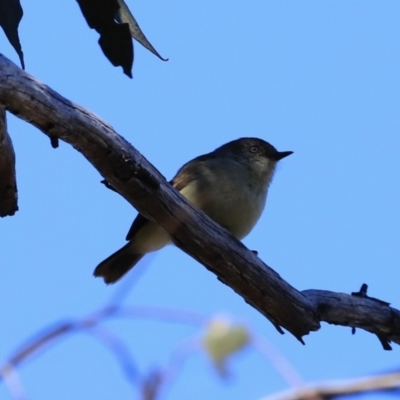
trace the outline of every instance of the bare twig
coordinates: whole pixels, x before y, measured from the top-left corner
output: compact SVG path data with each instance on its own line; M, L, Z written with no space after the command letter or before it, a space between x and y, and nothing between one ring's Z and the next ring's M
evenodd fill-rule
M82 332L88 332L104 343L115 355L125 373L131 378L138 373L133 360L124 344L110 332L98 326L107 319L114 317L127 318L146 318L157 319L169 322L175 322L197 326L201 326L206 321L206 317L193 312L189 312L153 307L131 307L111 306L102 309L90 315L80 319L57 323L43 330L34 336L29 340L18 350L14 352L4 364L0 366L0 381L5 378L15 369L38 353L46 349L52 344L70 334Z
M136 285L143 275L143 274L156 255L154 253L145 258L135 270L135 274L128 274L122 282L113 293L108 303L108 307L117 306L121 304L127 297L132 290L132 288Z
M385 392L397 392L400 388L400 372L395 372L378 376L366 377L358 379L342 381L334 381L323 384L310 385L306 388L297 389L285 391L267 396L259 400L301 400L313 398L316 395L324 399L332 399L341 396L380 391Z
M0 368L0 381L4 381L15 399L20 400L25 399L21 384L16 373L16 369L39 353L45 350L57 341L75 333L87 333L97 339L112 352L129 382L133 386L141 387L143 398L155 399L160 390L177 375L184 360L188 357L187 346L180 346L178 350L174 352L170 362L166 368L155 372L148 380L139 376L139 371L127 345L110 331L99 325L111 317L126 318L149 318L168 322L188 324L201 328L208 318L206 316L195 313L154 307L123 307L114 303L86 317L79 319L57 323L35 335L9 358Z
M251 342L255 349L265 356L276 370L285 380L288 385L292 387L301 387L305 385L304 381L299 374L288 360L279 350L263 337L253 334Z
M187 360L193 353L199 349L198 338L190 338L179 345L172 353L166 367L151 371L147 378L143 380L141 388L142 398L144 400L154 400L163 395L165 396L167 390L177 378Z
M175 323L191 325L201 327L209 321L209 317L196 312L182 310L166 309L158 307L142 306L138 307L132 306L127 306L125 307L119 307L108 317L137 318L142 318L162 321L170 323Z
M120 365L128 381L132 385L137 384L139 373L129 349L122 341L106 328L97 326L103 321L101 317L97 318L90 317L75 321L59 323L48 329L36 335L19 350L14 353L4 364L0 366L0 383L3 379L13 396L19 400L26 399L16 372L16 368L40 352L46 349L57 340L61 339L69 334L80 332L86 332L98 340L104 345L113 353Z
M12 390L14 398L20 400L25 399L21 384L17 378L16 369L35 355L47 348L57 340L64 338L68 335L81 332L90 334L106 346L114 355L131 385L140 388L143 400L154 400L170 386L179 373L188 357L199 348L198 338L192 338L184 342L173 352L169 363L163 368L156 369L146 378L140 375L128 347L117 337L112 332L99 325L106 320L113 317L126 318L148 318L193 325L197 327L203 327L211 318L196 313L152 307L137 307L112 305L102 309L84 318L58 323L36 335L10 357L0 368L0 381L4 380ZM381 376L321 385L310 385L306 386L300 377L283 356L256 335L252 334L252 343L258 350L263 352L287 381L291 385L301 386L296 389L269 396L262 400L295 400L328 399L341 395L383 390L387 391L400 389L400 373L393 373ZM309 291L321 303L321 298L328 299L329 292L323 293L324 297L317 291ZM342 302L350 301L346 296L357 300L357 297L342 294ZM334 313L323 316L332 321L338 317ZM333 293L329 295L338 302L339 294ZM361 299L365 301L372 301L368 299Z
M11 396L14 400L27 400L26 394L17 372L17 371L10 366L4 380L6 386Z
M16 176L15 165L15 155L11 139L7 131L6 114L4 107L0 106L0 217L10 216L15 214L18 209Z
M133 386L137 385L139 378L139 372L136 365L133 361L133 356L130 351L128 346L120 339L110 331L102 327L96 326L96 327L87 331L90 334L99 341L105 346L113 353L121 367L129 383Z

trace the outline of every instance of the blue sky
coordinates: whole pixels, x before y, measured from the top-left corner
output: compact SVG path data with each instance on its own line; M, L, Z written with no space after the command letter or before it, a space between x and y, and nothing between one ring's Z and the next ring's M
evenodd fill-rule
M294 154L282 162L270 190L267 207L258 225L243 242L299 290L314 288L349 293L368 282L370 295L390 302L400 309L399 287L400 165L400 3L395 1L343 0L223 2L127 2L148 38L168 62L162 62L137 44L132 81L107 62L97 44L98 34L89 30L75 1L55 2L43 0L38 10L35 2L23 2L25 14L20 29L27 71L69 99L85 107L107 121L169 179L184 162L241 136L259 136L282 150L293 150ZM13 217L0 220L1 257L0 318L2 322L0 353L2 361L32 334L57 321L81 317L102 306L124 283L108 287L91 275L95 265L121 246L136 212L124 199L100 185L101 176L79 153L63 142L57 150L51 149L48 138L25 122L9 116L9 129L16 150L20 211ZM277 348L306 382L359 377L399 367L397 345L392 352L384 352L375 336L359 331L352 337L350 329L323 324L321 330L306 337L304 347L289 334L279 335L270 323L196 261L172 246L144 260L129 276L135 283L125 303L132 306L189 310L211 317L222 315L245 324ZM23 366L18 372L29 399L127 399L138 398L110 352L86 334L78 334L67 338ZM165 399L257 399L288 387L269 359L249 348L229 363L230 379L221 381L206 356L199 351L189 358L178 378L165 393ZM115 319L104 324L126 342L142 374L167 363L172 352L202 332L198 326L145 319ZM4 37L0 35L1 52L16 62L19 60ZM0 398L11 398L2 384Z

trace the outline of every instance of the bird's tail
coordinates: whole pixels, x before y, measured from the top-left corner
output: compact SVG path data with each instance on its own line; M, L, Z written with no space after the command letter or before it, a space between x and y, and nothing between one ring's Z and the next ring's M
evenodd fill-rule
M103 277L105 283L109 284L114 283L118 280L132 268L136 265L136 264L145 254L136 254L132 251L130 242L123 247L114 253L98 265L95 269L93 273L95 277Z

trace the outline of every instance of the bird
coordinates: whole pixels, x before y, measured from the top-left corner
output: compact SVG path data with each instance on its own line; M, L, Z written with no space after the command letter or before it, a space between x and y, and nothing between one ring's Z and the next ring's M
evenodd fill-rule
M269 187L274 175L278 161L294 153L290 151L279 151L269 143L260 138L244 137L226 143L210 153L197 157L183 165L169 183L194 205L240 240L247 236L257 223L264 209ZM133 222L126 238L127 244L100 263L95 269L93 273L95 277L102 277L105 283L110 284L116 282L137 264L140 259L146 254L160 249L172 243L170 235L157 223L149 220L139 213Z

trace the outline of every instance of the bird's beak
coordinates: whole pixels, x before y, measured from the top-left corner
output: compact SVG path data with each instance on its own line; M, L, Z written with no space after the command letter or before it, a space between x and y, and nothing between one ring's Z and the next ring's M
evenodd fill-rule
M277 161L278 161L292 154L294 152L290 151L284 151L282 152L277 152L273 155L273 159Z

